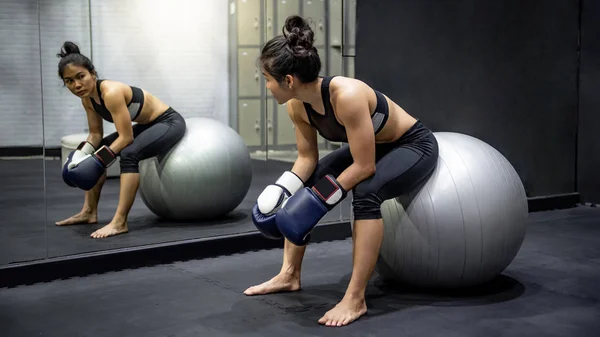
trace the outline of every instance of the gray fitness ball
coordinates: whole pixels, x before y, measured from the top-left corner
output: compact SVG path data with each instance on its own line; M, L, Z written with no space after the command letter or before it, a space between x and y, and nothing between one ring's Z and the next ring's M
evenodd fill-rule
M219 121L209 118L196 117L186 119L186 132L178 144L165 155L144 160L140 164L140 195L146 206L157 216L171 220L197 220L214 218L226 215L235 209L242 201L248 192L252 178L252 166L248 148L238 133L227 125Z
M384 278L419 287L434 288L452 288L474 286L490 281L502 272L514 259L524 240L528 210L527 198L520 178L513 167L503 155L486 143L468 135L446 132L434 133L439 145L440 154L437 167L429 178L412 192L398 198L384 201L381 208L384 224L384 237L376 270Z

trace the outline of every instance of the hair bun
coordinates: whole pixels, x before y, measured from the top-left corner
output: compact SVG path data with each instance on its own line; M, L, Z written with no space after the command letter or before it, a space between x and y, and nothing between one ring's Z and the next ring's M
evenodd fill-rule
M80 54L80 50L78 46L74 43L69 41L65 41L63 45L60 52L56 55L62 58L70 54Z
M290 48L297 56L305 56L313 49L314 33L308 23L302 17L295 15L287 17L283 29L283 33Z

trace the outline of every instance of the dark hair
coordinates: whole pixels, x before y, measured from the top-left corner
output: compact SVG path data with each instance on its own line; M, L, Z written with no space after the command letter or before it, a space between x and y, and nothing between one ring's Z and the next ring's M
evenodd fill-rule
M313 45L314 37L314 33L308 23L300 16L295 15L287 17L282 31L284 35L279 35L268 41L261 51L260 61L263 68L280 83L287 74L294 75L305 83L311 82L317 79L321 69L321 61L316 48Z
M90 59L84 55L80 53L79 47L74 43L69 41L65 41L63 45L60 52L56 56L61 58L58 64L58 73L60 78L63 79L63 75L64 69L68 64L73 64L79 66L85 67L91 74L96 74L95 68Z

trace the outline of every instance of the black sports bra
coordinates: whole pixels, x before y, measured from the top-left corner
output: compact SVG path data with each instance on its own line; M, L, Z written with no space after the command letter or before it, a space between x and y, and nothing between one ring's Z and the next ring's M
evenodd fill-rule
M336 118L330 100L329 84L334 76L324 77L322 82L321 89L322 98L325 109L325 114L323 115L315 111L309 103L303 103L310 123L318 132L322 137L330 141L341 142L347 142L347 134L344 126L339 123ZM380 92L374 89L377 99L377 104L375 110L371 115L371 119L373 124L375 134L378 134L384 127L389 115L389 108L385 96Z
M130 86L132 90L132 98L127 107L130 114L131 121L134 121L138 116L142 110L144 102L144 95L142 90L138 87ZM91 102L95 111L105 120L112 123L113 121L112 116L110 112L106 107L104 101L102 97L100 86L103 80L97 80L96 85L100 101L100 104L97 104L94 99L89 98Z

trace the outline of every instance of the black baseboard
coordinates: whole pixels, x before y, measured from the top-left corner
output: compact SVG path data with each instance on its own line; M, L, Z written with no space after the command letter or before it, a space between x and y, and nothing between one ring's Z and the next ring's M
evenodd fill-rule
M15 147L0 147L0 157L29 157L40 156L44 155L46 157L61 157L61 147L50 147L44 148L40 146L17 146Z
M43 148L34 146L30 147L22 146L16 147L0 147L0 157L21 157L42 156L44 153Z
M283 240L275 240L267 239L258 232L249 232L238 234L176 242L121 249L34 261L0 267L0 287L12 287L75 277L80 277L88 275L175 262L234 254L257 250L283 248ZM351 237L351 229L349 221L318 225L312 232L311 243L327 241L342 240Z
M61 148L46 148L45 151L45 157L60 157L61 155Z
M574 207L581 203L580 194L576 192L575 193L571 193L552 195L546 196L532 197L528 198L529 213L530 212L546 211L550 210L565 209Z

